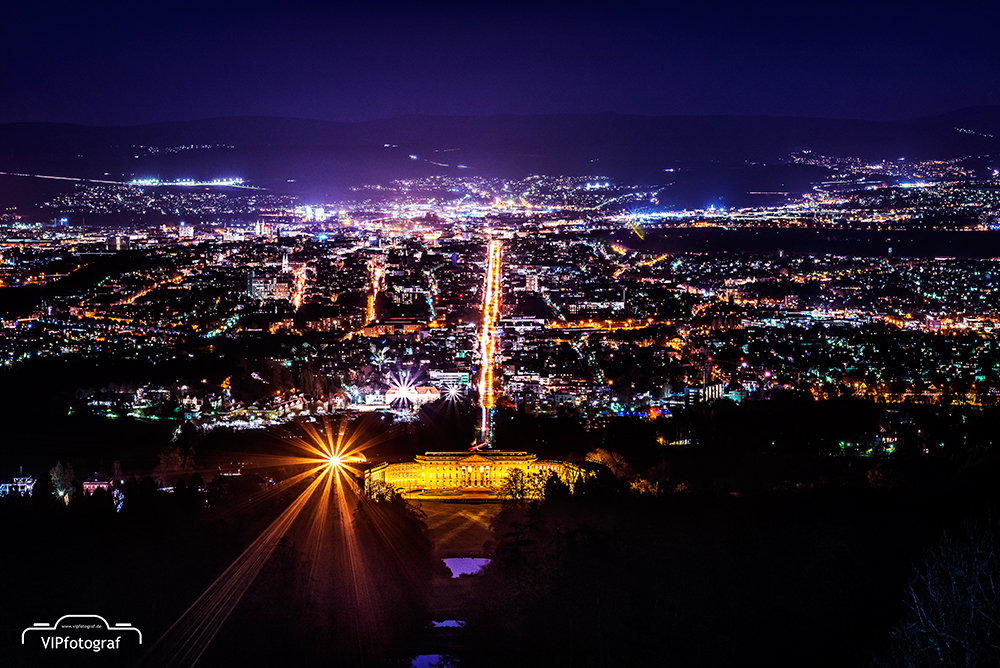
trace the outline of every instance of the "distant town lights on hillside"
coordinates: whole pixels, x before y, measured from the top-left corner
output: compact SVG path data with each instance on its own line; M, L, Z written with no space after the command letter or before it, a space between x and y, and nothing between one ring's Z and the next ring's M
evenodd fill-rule
M165 181L155 178L151 178L133 179L129 184L143 186L215 186L219 187L232 186L238 186L244 184L244 179L237 177L232 178L224 178L207 181L200 181L192 179L179 179L171 181Z

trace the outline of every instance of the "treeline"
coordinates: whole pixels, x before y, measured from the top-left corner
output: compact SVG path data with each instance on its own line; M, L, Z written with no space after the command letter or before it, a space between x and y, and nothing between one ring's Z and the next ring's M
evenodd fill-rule
M46 481L36 485L34 496L0 498L0 522L14 539L4 548L5 604L0 610L4 656L15 665L41 665L43 659L15 642L24 628L38 621L52 623L65 614L99 614L112 623L129 622L145 634L141 651L109 657L82 657L83 662L103 660L102 665L133 665L296 498L313 479L270 487L236 483L207 497L182 480L171 494L161 492L151 477L126 482L120 511L111 495L101 490L89 495L73 493L66 502ZM254 579L237 580L246 590L205 651L203 665L286 665L382 665L403 661L413 638L427 625L431 580L448 572L442 562L434 559L421 514L396 496L380 501L361 499L355 503L345 482L347 504L340 504L336 485L328 497L314 493ZM154 647L151 666L163 658Z
M737 495L699 492L658 495L630 493L620 482L606 476L604 485L591 482L583 493L554 495L539 502L508 505L494 520L489 555L493 559L478 580L475 607L464 630L463 666L796 665L864 665L885 653L891 628L904 618L903 592L925 545L931 545L954 517L902 502L882 489L844 488Z
M876 485L908 486L917 495L991 464L1000 452L1000 408L903 404L886 405L851 396L819 401L804 393L776 392L767 400L736 403L726 400L677 409L672 416L647 419L624 417L581 418L569 416L554 419L501 411L497 412L497 447L538 453L539 458L579 461L598 448L621 455L635 473L665 492L678 488L723 492L756 492L805 486Z

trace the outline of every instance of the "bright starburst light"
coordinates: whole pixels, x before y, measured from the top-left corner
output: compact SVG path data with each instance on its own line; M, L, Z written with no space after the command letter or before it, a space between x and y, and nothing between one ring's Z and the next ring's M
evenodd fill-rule
M387 382L389 386L386 396L387 401L392 404L398 402L407 403L411 403L415 400L417 396L415 379L407 371L388 375Z
M346 554L356 596L361 598L370 579L358 549L351 518L361 492L355 480L360 473L358 465L366 461L362 451L367 445L345 437L346 428L343 422L336 429L327 421L318 428L311 424L299 424L302 432L285 439L303 452L298 456L266 458L271 463L305 466L305 470L264 492L256 499L272 498L306 482L305 487L289 505L233 562L181 616L145 654L138 665L147 666L194 666L267 563L281 540L290 531L308 504L313 510L307 516L305 552L308 556L313 580L321 575L321 565L329 562L327 537L331 512L335 515L343 550ZM359 599L359 609L370 617L367 604Z

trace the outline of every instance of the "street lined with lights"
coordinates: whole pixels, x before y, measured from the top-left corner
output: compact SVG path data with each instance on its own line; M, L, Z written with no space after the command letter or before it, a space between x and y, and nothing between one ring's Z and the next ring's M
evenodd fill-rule
M375 320L376 315L375 311L376 301L380 290L383 289L386 272L385 265L374 258L369 261L369 269L371 280L371 286L368 297L365 320L365 325Z
M496 405L495 388L495 360L497 349L497 338L496 325L500 315L501 296L502 292L501 281L502 242L491 238L487 250L487 264L484 285L484 295L482 305L482 322L479 337L479 353L481 367L478 388L482 413L480 445L491 446L493 437L492 428L492 416Z

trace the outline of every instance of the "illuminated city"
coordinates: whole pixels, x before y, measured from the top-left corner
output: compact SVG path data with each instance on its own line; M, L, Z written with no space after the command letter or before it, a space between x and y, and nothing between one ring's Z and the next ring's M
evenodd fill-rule
M1000 469L1000 82L993 45L1000 9L890 3L868 7L645 4L432 5L395 3L368 6L115 7L9 8L0 116L0 388L3 395L0 512L7 534L0 656L12 665L191 666L313 665L502 668L510 666L999 666Z

